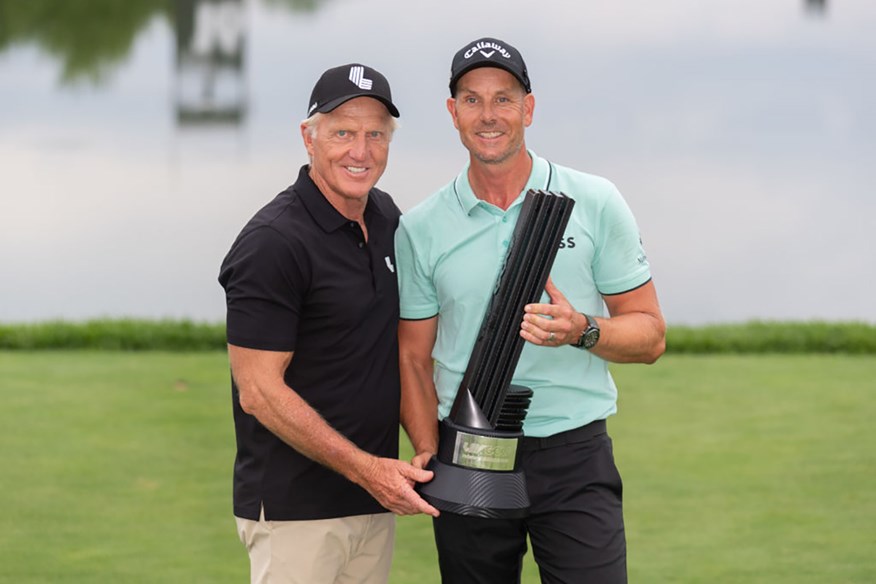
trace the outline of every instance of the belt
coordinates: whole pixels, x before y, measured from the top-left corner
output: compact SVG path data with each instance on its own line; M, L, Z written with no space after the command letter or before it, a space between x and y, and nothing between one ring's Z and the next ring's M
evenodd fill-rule
M521 449L527 451L537 450L555 447L585 441L606 433L606 421L604 419L594 421L584 426L545 437L523 437L520 443Z

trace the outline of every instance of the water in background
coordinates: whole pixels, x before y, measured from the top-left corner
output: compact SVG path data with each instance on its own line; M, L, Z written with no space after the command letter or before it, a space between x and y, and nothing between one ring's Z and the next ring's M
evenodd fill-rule
M518 46L529 64L537 106L526 144L554 162L609 177L617 184L637 216L665 313L671 325L767 319L832 319L876 321L872 290L876 281L876 101L876 4L869 0L826 1L680 0L675 2L566 0L535 4L528 0L423 3L400 0L95 0L76 2L0 0L0 291L0 322L132 316L221 320L225 301L216 279L219 263L246 219L293 180L306 157L298 131L313 83L325 68L354 61L366 62L387 74L403 117L381 186L406 210L456 175L467 159L445 109L450 58L461 45L480 36L496 36Z

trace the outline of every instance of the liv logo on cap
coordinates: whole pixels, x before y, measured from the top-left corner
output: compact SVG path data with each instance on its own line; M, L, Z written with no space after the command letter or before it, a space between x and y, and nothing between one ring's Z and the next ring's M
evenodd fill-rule
M350 68L349 79L361 89L366 90L372 89L372 80L368 79L364 77L364 67L360 66L354 66Z
M375 69L360 63L350 63L326 70L315 84L309 101L308 116L318 113L327 113L350 100L359 97L370 97L378 100L384 104L392 117L399 117L399 111L393 103L389 83L384 75Z

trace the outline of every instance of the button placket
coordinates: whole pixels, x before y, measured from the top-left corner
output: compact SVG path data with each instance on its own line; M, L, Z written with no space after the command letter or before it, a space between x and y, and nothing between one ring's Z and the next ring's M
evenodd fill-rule
M501 222L497 223L498 227L498 239L499 243L498 248L500 253L504 256L507 252L507 250L510 244L511 235L511 231L508 226L509 218L507 212L504 212L501 218Z
M358 223L354 221L349 221L348 226L354 237L356 241L356 244L359 249L364 249L366 243L364 237L362 230Z

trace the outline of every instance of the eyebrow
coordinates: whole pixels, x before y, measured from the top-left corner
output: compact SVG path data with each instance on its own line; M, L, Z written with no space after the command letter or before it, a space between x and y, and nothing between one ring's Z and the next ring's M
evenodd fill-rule
M511 87L506 88L502 88L497 90L492 94L495 96L506 96L515 94L515 88ZM462 96L466 94L470 95L479 96L484 95L474 90L462 87L457 92L457 97Z

